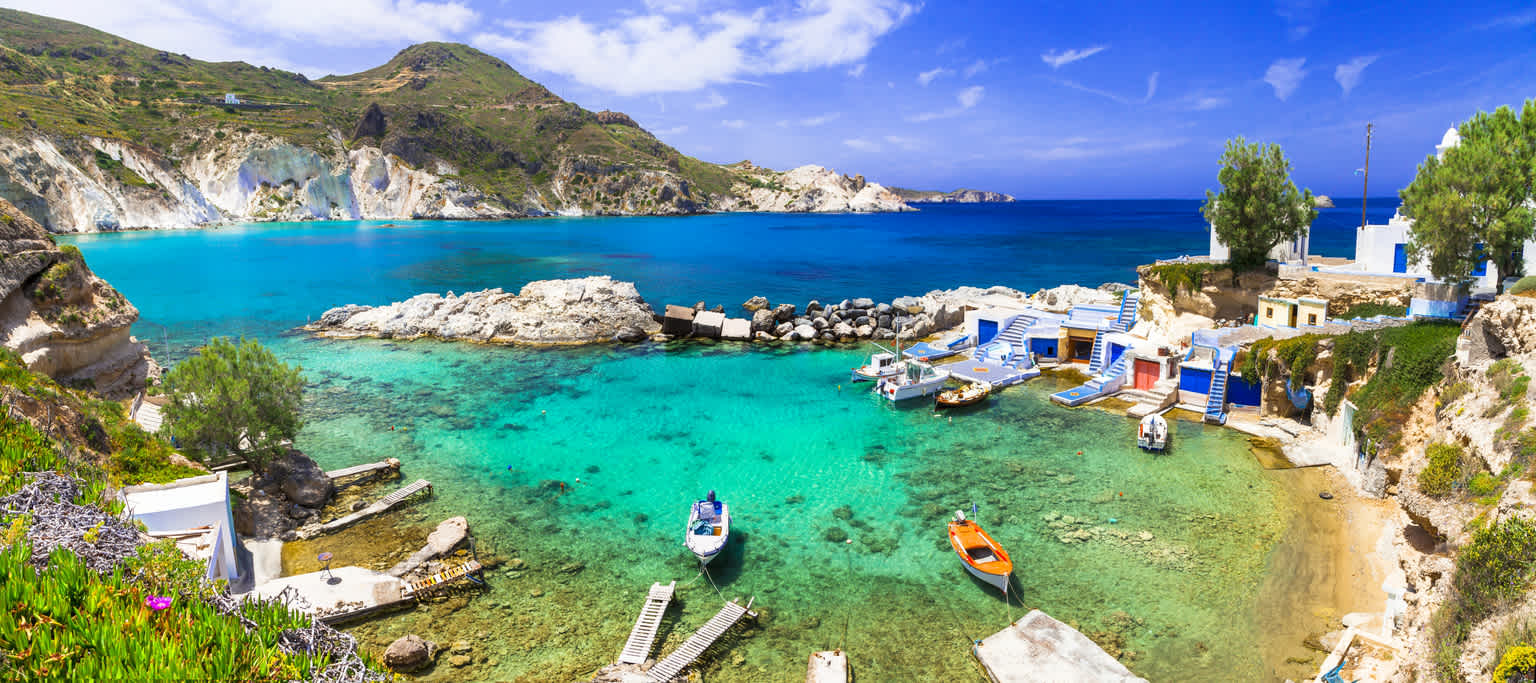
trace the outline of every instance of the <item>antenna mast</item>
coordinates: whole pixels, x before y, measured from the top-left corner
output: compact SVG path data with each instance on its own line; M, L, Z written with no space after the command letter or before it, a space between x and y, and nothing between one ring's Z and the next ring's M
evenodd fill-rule
M1373 124L1368 122L1366 134L1366 149L1363 186L1362 191L1362 219L1361 228L1363 229L1367 226L1366 211L1366 206L1368 195L1369 157L1371 144Z

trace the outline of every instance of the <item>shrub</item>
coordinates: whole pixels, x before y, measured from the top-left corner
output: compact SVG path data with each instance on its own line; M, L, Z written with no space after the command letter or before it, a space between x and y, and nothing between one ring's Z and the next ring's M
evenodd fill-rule
M1434 497L1441 497L1449 494L1462 476L1461 460L1463 452L1460 446L1452 444L1432 444L1425 450L1430 463L1419 473L1418 485L1421 493Z
M1511 648L1503 656L1493 673L1493 682L1498 683L1507 683L1512 675L1536 673L1536 648L1521 645Z
M1440 681L1461 681L1457 669L1460 646L1466 639L1472 627L1500 606L1523 595L1530 586L1533 572L1536 568L1536 522L1513 517L1475 531L1470 542L1459 551L1450 596L1433 617L1431 624L1434 653L1432 659Z
M1527 276L1522 278L1509 288L1508 293L1512 294L1528 296L1536 295L1536 276Z
M1469 494L1479 497L1488 496L1494 493L1498 490L1499 484L1498 480L1490 474L1485 472L1480 472L1471 478L1467 484L1467 490Z
M1407 307L1403 306L1376 302L1364 302L1351 307L1336 318L1343 320L1354 319L1371 318L1382 315L1393 317L1402 317L1407 315Z
M1196 262L1192 263L1174 263L1154 265L1147 269L1146 277L1163 285L1173 296L1185 291L1194 292L1202 288L1205 276L1209 273L1227 268L1228 264L1217 262Z

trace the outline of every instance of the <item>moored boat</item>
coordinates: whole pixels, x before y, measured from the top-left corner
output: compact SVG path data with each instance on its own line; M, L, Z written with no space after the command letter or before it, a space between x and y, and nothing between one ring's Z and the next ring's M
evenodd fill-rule
M896 354L885 351L871 354L869 361L866 365L851 370L851 381L855 382L866 381L873 381L900 374L905 369L905 363L897 360Z
M715 492L711 489L706 498L693 504L685 534L685 545L698 559L701 565L706 565L718 555L728 542L730 522L730 513L727 504L715 499Z
M1142 418L1138 428L1138 446L1145 451L1160 452L1166 450L1168 442L1168 424L1162 416L1157 414L1152 414Z
M971 574L1002 591L1006 596L1009 579L1013 566L1008 554L975 521L967 519L963 511L957 511L953 520L948 523L948 534L953 548Z
M880 379L875 389L881 396L893 401L898 401L935 394L940 391L951 375L948 371L936 368L924 363L913 361L905 363L904 372Z
M943 391L937 394L935 398L935 409L951 408L975 405L985 400L990 393L992 387L989 382L981 382L969 383L959 388Z

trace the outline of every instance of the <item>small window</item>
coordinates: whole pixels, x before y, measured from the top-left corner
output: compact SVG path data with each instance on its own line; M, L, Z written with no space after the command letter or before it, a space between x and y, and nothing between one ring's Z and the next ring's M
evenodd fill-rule
M1266 309L1265 317L1269 319L1274 319L1273 306L1267 306Z
M1313 313L1308 315L1308 325L1313 325L1313 326L1317 325L1317 317L1315 313Z

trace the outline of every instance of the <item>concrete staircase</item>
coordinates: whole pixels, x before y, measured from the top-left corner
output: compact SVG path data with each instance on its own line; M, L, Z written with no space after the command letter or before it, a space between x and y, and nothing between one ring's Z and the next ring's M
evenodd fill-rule
M1113 326L1116 331L1123 332L1127 331L1134 325L1139 309L1139 291L1127 290L1123 294L1119 313Z
M1213 361L1212 379L1208 393L1205 414L1206 422L1217 424L1225 424L1227 417L1225 409L1226 405L1226 395L1229 364L1218 355Z

